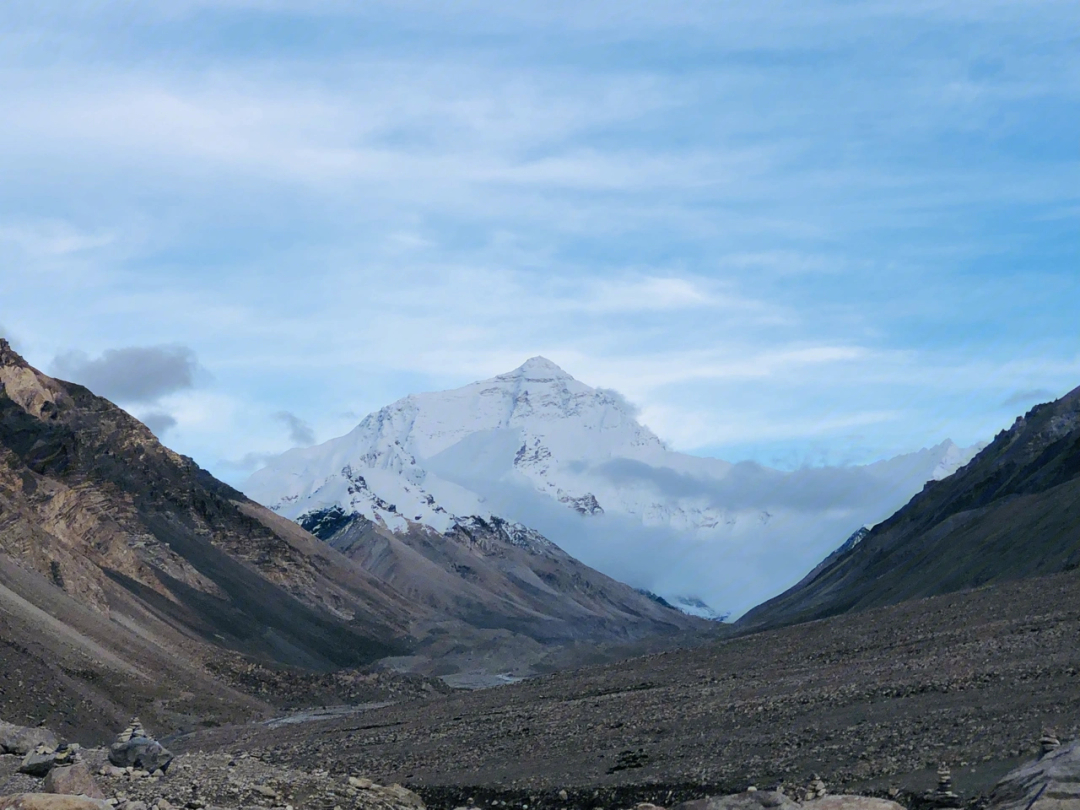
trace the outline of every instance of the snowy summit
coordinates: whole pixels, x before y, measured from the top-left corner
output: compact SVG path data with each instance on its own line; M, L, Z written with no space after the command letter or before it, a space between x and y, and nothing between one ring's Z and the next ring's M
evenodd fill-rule
M635 410L619 393L583 384L545 357L533 357L512 371L453 390L410 395L369 415L350 433L317 446L290 450L251 476L243 488L248 495L293 521L336 507L401 533L420 523L443 534L471 516L496 516L534 528L587 564L637 587L648 589L677 604L707 603L708 610L737 613L788 585L836 547L855 527L885 518L932 477L944 477L972 455L947 441L935 448L866 467L789 473L675 452L635 418ZM762 559L781 559L769 569Z

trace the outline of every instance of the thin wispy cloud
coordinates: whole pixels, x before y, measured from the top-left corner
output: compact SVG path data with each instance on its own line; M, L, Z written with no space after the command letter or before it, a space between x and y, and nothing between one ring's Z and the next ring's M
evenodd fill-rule
M315 434L311 426L299 417L287 411L280 411L273 414L273 417L283 424L288 430L289 441L295 445L306 446L315 444Z
M1076 154L1068 123L1080 115L1080 62L1070 34L1080 23L1075 3L892 2L581 3L348 3L335 0L156 0L128 8L45 2L0 10L0 111L12 125L0 129L0 316L39 366L78 347L87 357L70 365L137 402L123 380L92 364L117 347L190 346L214 381L165 391L138 406L173 445L236 480L225 459L244 460L347 430L360 416L410 392L455 386L510 369L543 353L586 382L620 391L641 408L643 420L675 446L732 458L803 457L832 442L841 458L864 461L946 439L969 445L1011 420L1025 391L1065 392L1080 382L1075 340ZM271 33L257 41L235 33L257 28ZM280 414L305 414L297 429Z

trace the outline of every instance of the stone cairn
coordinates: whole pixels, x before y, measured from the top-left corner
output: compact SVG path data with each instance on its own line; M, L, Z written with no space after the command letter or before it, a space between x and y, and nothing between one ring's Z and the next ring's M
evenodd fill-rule
M1046 756L1059 748L1061 744L1059 739L1053 730L1045 729L1039 741L1041 756Z
M959 796L952 790L952 782L951 771L945 763L942 763L937 770L938 783L936 788L931 797L934 804L940 807L959 807Z
M163 775L174 756L158 742L149 736L138 717L133 717L127 727L119 733L109 749L108 758L111 765L117 768L153 774L160 770Z
M827 793L827 788L820 775L815 773L812 777L808 787L804 792L804 801L808 801L824 797Z
M127 743L136 738L141 737L148 737L138 717L134 716L131 720L128 726L121 732L117 736L115 742L119 744Z
M54 766L68 766L82 761L81 749L78 743L72 743L62 742L55 751L54 756Z

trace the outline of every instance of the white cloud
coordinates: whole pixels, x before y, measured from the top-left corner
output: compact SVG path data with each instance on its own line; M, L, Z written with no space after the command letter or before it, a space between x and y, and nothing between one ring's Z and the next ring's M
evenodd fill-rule
M1067 34L1079 12L1064 3L804 3L544 3L423 5L180 0L140 4L117 29L112 9L44 3L7 37L0 55L0 102L7 126L0 136L0 251L9 264L1 278L0 315L38 362L77 347L94 355L112 347L172 343L191 346L214 372L223 410L205 409L207 390L179 397L169 440L206 460L281 449L286 438L273 412L304 413L320 436L340 427L321 413L364 412L410 391L451 386L507 370L541 352L589 383L618 389L644 408L646 421L680 447L866 432L899 441L954 407L982 408L978 429L998 418L997 406L1016 390L1057 389L1080 377L1071 328L1061 316L1021 330L1011 310L1051 308L1032 291L1046 287L1061 306L1076 294L1029 275L1047 228L1064 227L1076 202L1071 161L1047 141L1080 96L1080 68ZM220 14L304 25L316 45L254 51L242 40L190 49L189 21L213 28ZM379 47L359 51L326 34L353 24L378 32Z

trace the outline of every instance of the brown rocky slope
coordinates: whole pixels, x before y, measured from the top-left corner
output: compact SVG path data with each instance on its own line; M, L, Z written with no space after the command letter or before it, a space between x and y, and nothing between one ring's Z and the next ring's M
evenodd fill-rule
M48 721L61 730L110 728L136 705L147 717L168 717L180 725L195 718L224 720L261 711L265 704L237 693L226 674L245 671L256 663L320 670L362 666L386 655L409 651L407 629L416 612L404 597L292 523L283 520L212 477L192 461L163 447L139 421L80 386L49 378L31 367L0 339L0 664L0 716Z
M159 443L142 423L84 387L44 376L0 339L0 714L22 722L46 720L65 733L95 734L135 711L166 730L241 719L269 711L268 706L360 699L439 688L422 680L397 684L355 670L379 661L381 666L438 674L521 674L617 657L679 642L680 633L712 629L584 566L538 535L525 542L491 523L457 537L414 536L403 540L375 532L350 534L337 548L264 508Z

